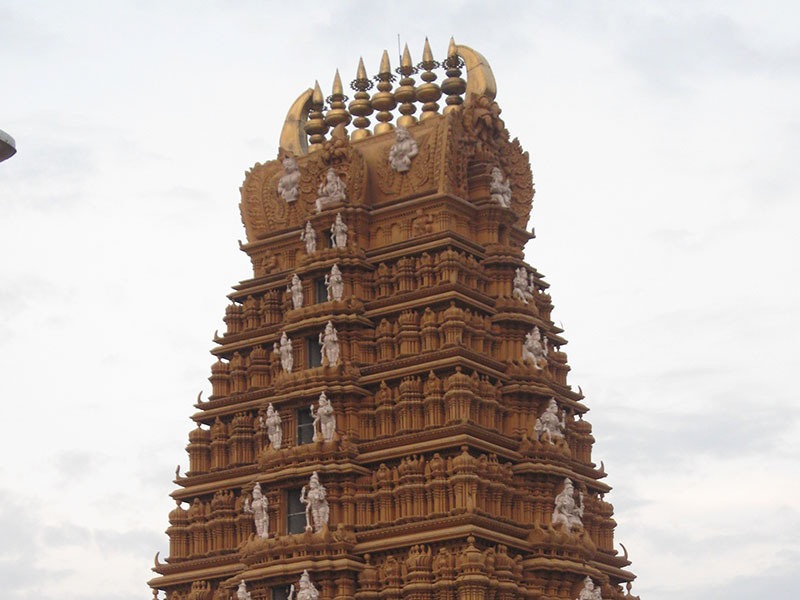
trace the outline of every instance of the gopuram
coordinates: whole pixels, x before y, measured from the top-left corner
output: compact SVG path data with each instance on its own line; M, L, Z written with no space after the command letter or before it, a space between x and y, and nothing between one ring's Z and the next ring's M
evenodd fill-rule
M501 121L493 72L480 53L451 41L444 61L436 61L426 40L421 62L415 65L407 48L394 72L386 52L373 79L359 63L349 104L338 71L327 99L318 84L300 95L288 111L277 160L255 164L245 176L240 207L254 276L235 286L224 316L226 332L215 336L208 399L198 398L188 445L189 471L176 477L175 508L169 515L169 557L155 558L152 596L169 600L605 600L631 598L627 553L614 550L614 522L604 470L592 461L593 436L582 394L566 383L569 369L561 330L551 320L552 301L540 272L524 262L523 247L534 235L527 227L534 191L529 158Z

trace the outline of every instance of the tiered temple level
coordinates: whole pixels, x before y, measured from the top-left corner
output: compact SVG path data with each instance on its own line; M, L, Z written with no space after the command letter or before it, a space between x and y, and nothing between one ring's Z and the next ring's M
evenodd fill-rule
M494 99L494 81L485 59L471 49L451 43L442 88L435 85L434 62L426 41L421 85L415 86L407 50L398 89L391 93L391 76L385 56L377 78L379 91L370 99L362 64L352 86L357 96L347 112L338 76L326 115L319 90L301 95L287 118L279 160L253 166L242 188L241 210L254 277L236 286L225 314L226 332L215 339L211 397L198 403L188 447L190 466L173 495L179 505L169 514L169 559L156 565L152 589L166 591L168 600L220 600L232 597L280 600L296 584L296 600L473 600L625 598L622 585L634 578L613 546L613 508L602 498L610 489L591 457L593 439L582 397L567 384L568 367L560 329L551 321L552 302L540 274L523 261L523 246L533 236L526 229L534 191L527 154L508 135ZM367 131L366 114L378 112L376 132ZM445 90L447 109L439 115L435 102ZM413 119L414 101L422 102L422 119ZM402 114L395 129L390 111L397 105ZM356 129L348 136L344 127L352 118ZM462 66L470 73L468 82L460 79Z

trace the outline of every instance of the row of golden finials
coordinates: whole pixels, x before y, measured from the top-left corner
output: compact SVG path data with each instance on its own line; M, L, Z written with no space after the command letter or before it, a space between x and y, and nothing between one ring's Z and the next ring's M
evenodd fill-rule
M465 63L458 54L455 42L451 37L446 59L440 63L434 59L427 37L421 62L414 67L407 44L404 49L400 66L394 71L400 76L398 89L391 91L396 78L391 69L388 52L384 49L378 74L371 80L367 75L362 58L359 62L356 77L349 85L355 91L354 98L348 106L338 68L335 75L331 95L325 100L317 80L312 95L310 109L304 128L312 145L324 143L326 132L341 124L346 125L352 122L356 129L350 137L355 140L370 136L368 116L375 112L378 123L373 130L375 134L387 133L395 129L390 122L393 117L392 112L396 107L401 114L396 123L405 128L417 123L415 102L422 102L420 121L425 120L437 114L439 106L437 102L443 94L447 95L445 113L457 109L464 101L461 95L467 90L467 83L461 76L461 69ZM433 70L440 67L444 68L446 77L439 86L435 82L437 76ZM420 71L423 83L416 87L412 76ZM377 91L371 96L366 92L373 88L373 79L377 84ZM326 100L330 109L323 113Z

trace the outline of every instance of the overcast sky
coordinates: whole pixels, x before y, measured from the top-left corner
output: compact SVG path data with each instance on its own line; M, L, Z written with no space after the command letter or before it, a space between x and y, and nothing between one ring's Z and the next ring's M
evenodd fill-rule
M537 236L526 248L527 258L551 282L555 320L566 329L572 386L582 386L597 440L593 459L604 462L618 523L615 540L626 545L638 578L632 591L644 600L787 598L797 593L789 578L800 562L800 427L797 392L800 287L797 281L800 138L800 7L796 2L507 2L494 9L486 2L115 2L0 0L0 127L16 138L19 152L0 166L0 371L4 431L0 443L0 589L13 600L146 600L153 554L167 555L166 529L175 464L188 465L185 449L196 392L209 390L211 336L220 328L230 286L248 277L249 261L240 251L239 187L249 166L275 158L282 120L295 97L318 78L327 94L337 66L346 82L354 77L359 55L373 75L384 47L396 56L398 33L418 62L426 34L438 59L443 58L450 35L485 55L494 69L504 121L530 155L537 189L532 217Z

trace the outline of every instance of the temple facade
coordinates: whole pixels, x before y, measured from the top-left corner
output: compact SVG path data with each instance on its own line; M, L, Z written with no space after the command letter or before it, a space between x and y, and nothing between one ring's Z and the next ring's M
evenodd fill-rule
M627 554L615 550L613 508L604 496L611 490L592 458L593 436L582 394L571 387L562 331L551 319L552 301L542 275L524 260L523 247L534 236L527 226L535 189L528 157L501 120L493 75L483 55L451 41L445 60L437 62L427 42L416 66L407 48L394 72L386 52L373 79L360 63L349 103L337 72L330 97L324 97L318 84L300 95L288 112L277 159L252 166L242 185L240 210L248 241L241 247L252 262L253 277L234 286L224 317L226 331L214 339L210 397L198 398L188 439L189 471L175 479L175 508L169 515L169 557L156 558L153 597L169 600L484 600L631 599Z

